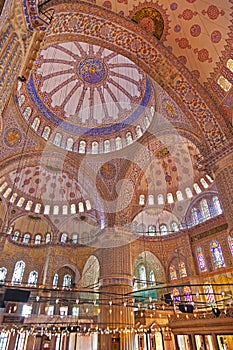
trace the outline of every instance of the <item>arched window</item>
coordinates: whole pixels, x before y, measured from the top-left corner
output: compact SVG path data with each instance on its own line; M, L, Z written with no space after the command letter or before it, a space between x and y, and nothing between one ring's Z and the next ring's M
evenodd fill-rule
M0 188L0 192L4 192L3 191L7 186L7 182L4 182L1 186Z
M154 205L154 196L153 195L149 195L148 198L148 205Z
M38 129L40 124L40 120L37 116L33 121L32 126L32 127L36 132Z
M62 208L62 214L64 215L68 215L68 206L67 205L63 205Z
M188 186L185 190L186 195L188 199L190 199L194 196L193 195L191 190Z
M168 232L167 226L164 224L163 225L159 225L161 226L159 227L161 235L166 235Z
M68 138L66 144L66 150L70 151L74 150L73 149L74 140L72 138Z
M169 268L170 279L172 280L176 280L177 278L177 274L176 269L174 265L171 265Z
M195 189L196 194L200 194L202 192L198 184L196 183L193 184L194 191Z
M223 267L225 267L225 264L223 256L222 251L220 244L217 240L213 240L210 245L211 250L212 254L212 256L215 268L216 269Z
M169 204L175 203L174 202L174 201L172 193L168 193L167 196L167 200Z
M78 206L79 208L79 212L84 212L84 206L82 202L79 202Z
M41 235L39 234L38 233L35 237L35 244L41 244Z
M150 236L154 236L156 232L156 230L155 226L151 225L149 225L148 230Z
M142 136L142 130L140 125L137 125L136 128L136 134L138 138Z
M93 143L92 141L92 154L98 154L99 150L99 147L98 142L94 141Z
M233 73L233 59L231 58L230 57L227 61L226 65L229 70Z
M57 288L58 286L58 274L55 274L53 278L53 288Z
M25 263L23 261L19 261L17 262L16 262L13 274L11 283L14 284L18 284L22 283L23 276L25 268Z
M67 235L66 233L62 233L60 241L62 242L60 243L66 243L67 241L68 236Z
M148 128L150 124L150 122L148 116L146 116L144 120L145 129L146 128Z
M227 92L231 89L232 85L223 75L220 75L217 81L218 85L226 92Z
M205 190L206 189L209 187L209 186L205 179L203 177L202 179L201 177L200 182Z
M121 137L117 137L115 140L116 150L120 150L122 147L122 142Z
M50 213L50 205L48 205L46 204L44 208L44 214L47 215Z
M60 146L61 146L62 136L60 133L56 133L53 143L55 144L53 145Z
M215 303L215 300L213 288L211 284L205 284L204 287L204 291L206 299L207 302L211 304Z
M190 287L188 286L184 286L184 297L186 302L190 302L191 304L192 300L192 292Z
M17 197L17 193L15 193L17 192L13 193L10 199L10 203L14 203Z
M27 233L23 236L23 243L24 243L28 244L30 240L30 235L31 234Z
M222 210L220 202L218 197L216 196L215 196L212 198L214 206L214 210L216 214L217 215L218 215L222 214Z
M176 222L172 222L171 225L172 231L177 232L179 231L179 228L177 223Z
M172 295L173 293L173 299L174 303L179 303L180 301L180 293L178 288L174 288L173 291Z
M179 264L179 273L181 278L183 278L187 276L187 273L185 264L182 260Z
M145 203L145 197L142 193L139 197L139 205L144 205Z
M164 205L164 198L162 194L159 194L158 197L158 205Z
M48 139L50 135L51 130L49 126L45 126L43 130L42 136L45 140L49 140Z
M28 106L28 108L27 106L23 112L23 116L26 120L30 120L29 119L31 115L32 111L31 107Z
M15 242L16 241L19 239L20 232L19 231L15 231L12 238Z
M86 150L86 142L82 140L82 142L81 140L79 144L79 148L78 152L81 154L85 154Z
M139 269L139 273L140 285L141 288L145 288L147 285L146 270L144 265L141 265Z
M91 205L90 200L86 200L85 202L86 204L86 208L87 210L91 210Z
M29 275L28 281L28 285L31 286L36 286L38 278L38 273L35 271L31 271Z
M25 100L25 94L24 96L23 94L19 96L18 99L18 103L20 107L24 104Z
M201 272L206 272L207 270L207 269L204 256L202 250L202 248L200 247L198 248L197 249L197 258L200 271Z
M75 204L71 204L71 214L76 214L76 205Z
M4 198L7 198L10 194L12 191L13 190L9 187L5 192L3 195Z
M126 135L126 144L128 145L132 143L133 141L132 135L131 132L128 132Z
M205 219L211 218L210 217L210 213L207 201L206 199L202 199L200 203L202 214Z
M192 225L195 225L199 223L198 212L197 213L197 208L194 207L194 209L193 207L191 211Z
M25 210L30 211L32 207L33 203L31 200L29 200L26 205L25 208Z
M63 285L61 286L64 288L71 288L71 282L72 280L70 275L69 274L65 274L67 275L64 275L63 281Z
M39 203L38 202L35 206L35 211L34 209L35 213L40 213L41 208L41 204Z
M110 145L110 141L109 140L105 140L104 143L104 153L107 153L111 151Z
M5 267L1 267L0 270L0 282L1 284L5 282L7 273L7 269Z
M51 235L52 234L48 233L46 235L46 243L49 243L51 240Z
M213 183L214 181L210 175L206 174L206 177L210 183Z
M72 237L72 243L77 244L78 242L78 235L77 234L73 234Z
M53 210L53 215L58 215L59 213L59 206L58 205L54 205Z
M176 192L176 196L178 201L182 201L184 199L183 196L182 192L179 190Z
M150 281L150 285L153 286L156 284L155 281L155 275L153 270L151 270L149 276Z
M17 203L18 208L19 207L23 207L22 206L25 201L25 198L24 197L20 197L20 198Z
M151 115L153 118L155 111L155 110L154 106L151 106L150 109Z
M228 239L229 248L230 248L232 256L233 256L233 238L229 236Z

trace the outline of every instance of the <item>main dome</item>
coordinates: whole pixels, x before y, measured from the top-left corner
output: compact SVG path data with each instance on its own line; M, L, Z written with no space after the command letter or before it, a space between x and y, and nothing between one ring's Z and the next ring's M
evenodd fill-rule
M23 116L32 124L35 117L39 114L43 125L47 125L54 133L66 134L66 138L73 137L75 142L82 138L88 137L88 142L97 141L119 137L125 136L128 131L132 132L132 136L139 137L146 130L153 115L150 111L154 109L155 100L153 87L151 82L144 72L126 57L108 49L83 42L63 42L51 44L41 50L27 84L20 87L18 98L25 96L20 106ZM134 131L140 126L140 135ZM30 117L25 112L25 108L30 111Z

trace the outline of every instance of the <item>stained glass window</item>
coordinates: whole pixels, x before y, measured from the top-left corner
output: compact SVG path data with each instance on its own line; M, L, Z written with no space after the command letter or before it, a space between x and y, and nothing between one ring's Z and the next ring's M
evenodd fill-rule
M36 286L38 278L38 273L35 271L31 271L29 275L28 281L28 285L31 286Z
M139 205L144 205L145 203L145 197L142 193L139 197Z
M230 58L230 60L229 58L226 65L228 69L232 72L233 72L233 59Z
M179 228L177 223L176 222L172 222L171 225L172 231L176 232L179 231Z
M15 231L12 239L15 241L17 241L19 237L20 234L19 231Z
M188 286L184 286L184 295L185 301L190 302L192 302L192 292L190 287Z
M233 238L229 236L228 239L229 246L231 251L232 257L233 255Z
M221 75L221 77L220 75L217 81L218 85L226 92L227 92L231 89L232 85L225 77Z
M50 233L47 233L46 236L46 243L49 243L51 241L51 237Z
M4 283L6 279L7 271L8 270L4 267L1 267L0 270L0 283Z
M190 199L194 196L193 195L191 190L188 186L185 190L187 198Z
M222 251L220 244L217 240L213 240L211 243L211 248L212 256L215 268L216 269L223 267L225 267L225 264L223 256Z
M177 274L176 269L174 265L172 265L169 267L170 279L173 280L177 279Z
M150 275L149 276L150 280L150 284L153 285L155 285L155 276L154 271L150 271Z
M204 218L206 219L210 218L210 214L208 204L206 199L202 199L200 203L202 213Z
M98 154L99 150L99 147L98 142L94 141L93 143L92 141L92 154Z
M192 208L191 212L192 220L192 224L195 225L199 223L197 208L193 207L195 208Z
M23 243L29 243L30 239L30 234L26 233L23 237Z
M68 138L66 144L66 150L71 151L73 150L74 140L72 138Z
M120 150L122 147L122 141L120 137L117 137L115 141L116 149L116 150Z
M37 131L40 125L40 119L37 117L36 117L33 122L32 124L32 128L36 131Z
M71 276L69 274L65 274L67 275L64 275L63 282L63 288L71 288Z
M82 154L84 154L86 150L86 142L84 141L80 141L79 146L79 151L78 152Z
M111 147L110 140L105 140L104 143L104 153L107 153L111 151Z
M207 269L204 256L202 250L202 248L200 247L198 248L197 249L197 258L200 271L201 272L206 272L207 270Z
M61 237L61 241L62 243L66 243L67 239L67 234L66 233L62 233Z
M156 230L155 226L151 225L150 225L148 229L149 233L150 236L154 236L156 231Z
M149 195L148 198L148 205L154 205L154 196L153 195Z
M216 302L215 301L215 300L213 288L211 284L205 284L204 287L204 292L206 296L206 301L211 304Z
M35 244L40 244L41 242L41 234L40 236L39 234L35 236Z
M187 276L187 273L185 264L183 261L179 263L179 273L181 278L183 278Z
M166 235L168 232L167 226L165 225L161 225L160 228L161 235Z
M176 304L176 302L180 302L180 293L178 288L174 288L173 291L172 295L173 293L173 300Z
M56 133L53 143L55 144L53 145L60 146L61 145L62 139L62 135L60 133Z
M53 288L57 288L58 286L58 274L55 274L53 278Z
M48 140L50 133L51 130L49 126L45 126L45 128L43 130L42 137L46 140Z
M218 197L216 196L214 196L212 200L213 200L214 206L215 211L217 215L218 215L222 214L222 210L220 202Z
M146 279L146 270L144 265L141 265L139 269L139 275L140 283L140 287L143 288L147 286Z
M127 145L132 143L133 141L132 135L131 132L128 132L126 135L126 143Z
M15 266L12 279L12 284L18 284L22 283L22 280L25 268L25 263L22 261L18 261L15 265Z

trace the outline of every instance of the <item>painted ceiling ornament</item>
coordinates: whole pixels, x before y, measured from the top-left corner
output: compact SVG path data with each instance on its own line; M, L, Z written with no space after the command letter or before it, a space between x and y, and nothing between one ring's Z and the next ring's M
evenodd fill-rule
M7 146L12 148L20 144L22 137L20 130L16 128L11 128L7 130L4 137L4 141Z

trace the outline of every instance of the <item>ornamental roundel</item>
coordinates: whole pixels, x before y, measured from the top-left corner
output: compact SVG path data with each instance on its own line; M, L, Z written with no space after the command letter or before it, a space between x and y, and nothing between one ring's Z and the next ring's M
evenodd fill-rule
M80 78L85 82L89 84L95 84L102 83L106 77L107 75L107 69L105 64L101 60L94 58L89 58L87 57L79 62L78 68L77 71Z
M17 128L9 128L5 133L4 137L4 141L7 146L11 148L13 148L19 145L22 139L22 136L20 130Z

